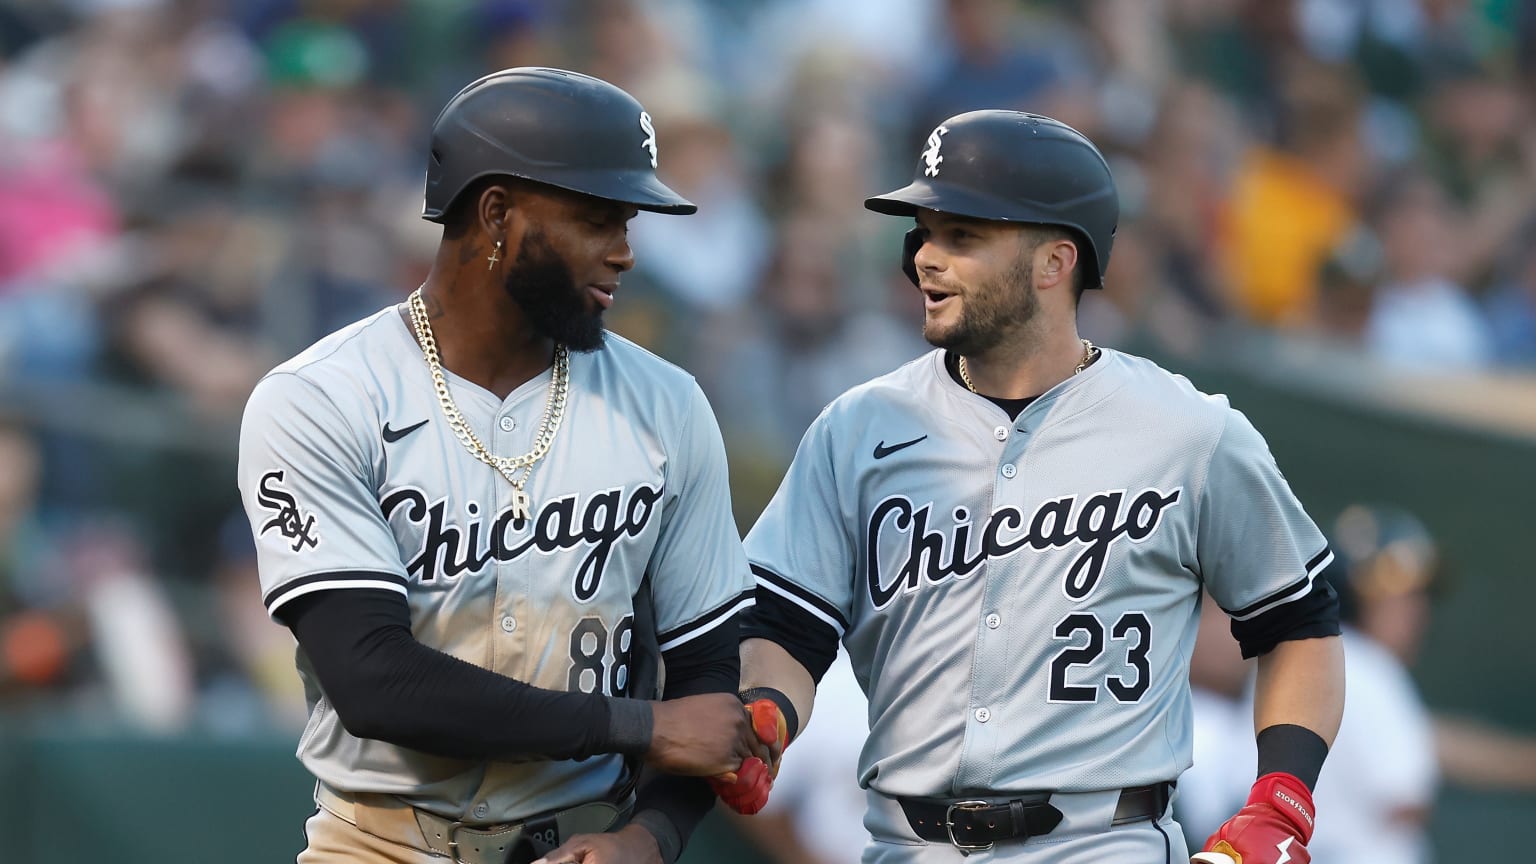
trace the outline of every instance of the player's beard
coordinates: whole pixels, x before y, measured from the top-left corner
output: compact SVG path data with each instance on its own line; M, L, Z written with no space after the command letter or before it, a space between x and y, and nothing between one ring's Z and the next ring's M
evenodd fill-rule
M1029 247L1015 262L1005 274L960 295L961 309L958 322L944 328L929 320L925 321L923 335L930 344L966 356L976 356L997 347L1006 339L1026 332L1039 313L1039 301L1034 288L1032 276L1033 247Z
M506 268L505 288L510 297L521 307L530 326L540 335L566 345L571 351L586 352L600 348L604 341L602 310L594 306L587 292L576 284L570 268L539 229L531 229L525 234L516 257Z

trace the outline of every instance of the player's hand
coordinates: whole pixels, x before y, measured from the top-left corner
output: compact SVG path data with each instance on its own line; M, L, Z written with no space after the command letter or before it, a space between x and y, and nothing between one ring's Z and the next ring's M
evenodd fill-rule
M1290 774L1275 772L1263 776L1255 783L1245 806L1210 837L1201 851L1190 858L1197 864L1310 864L1310 855L1305 847L1313 834L1314 808L1310 793L1304 783Z
M638 825L630 825L611 833L576 835L532 864L663 864L657 841L649 831Z
M690 776L716 777L734 783L738 771L747 759L755 757L766 763L772 757L769 748L760 740L738 698L734 694L714 693L651 703L654 721L652 743L645 757L648 762L666 773Z
M766 805L788 738L787 722L777 705L771 699L758 699L744 706L759 740L769 748L770 761L765 765L762 760L755 758L746 760L738 771L735 783L720 777L710 778L711 787L726 805L741 815L754 815Z

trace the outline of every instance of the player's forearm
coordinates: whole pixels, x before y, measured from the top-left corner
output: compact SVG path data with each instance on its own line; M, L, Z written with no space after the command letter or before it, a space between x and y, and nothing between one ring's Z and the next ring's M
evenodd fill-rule
M1258 659L1254 716L1256 731L1283 724L1301 726L1315 733L1331 747L1340 726L1344 705L1345 663L1341 640L1338 636L1284 641Z
M319 592L294 600L284 612L344 727L354 736L379 740L431 754L463 759L578 758L601 752L643 753L650 742L652 717L648 703L537 688L455 658L417 642L410 633L404 600L393 592L361 590Z
M741 689L745 691L757 687L772 688L786 695L793 705L798 719L798 726L801 730L809 722L814 702L816 684L810 672L778 643L762 638L749 638L741 643Z
M443 756L488 760L535 757L569 760L607 752L643 753L651 740L651 712L647 703L592 694L549 690L528 685L439 652L412 640L397 639L389 651L351 671L351 712L337 699L338 715L353 734Z

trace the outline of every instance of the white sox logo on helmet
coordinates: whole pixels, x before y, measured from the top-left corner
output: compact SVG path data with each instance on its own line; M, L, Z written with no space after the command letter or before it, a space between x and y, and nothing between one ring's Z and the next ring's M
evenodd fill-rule
M654 170L658 165L658 149L655 130L651 119L647 112L641 111L639 117L639 123L642 129L646 133L646 137L640 145L649 152L651 166Z
M930 177L936 177L939 172L939 167L944 158L939 153L941 145L941 137L949 132L946 126L940 125L927 138L927 147L920 156L926 165L924 173Z

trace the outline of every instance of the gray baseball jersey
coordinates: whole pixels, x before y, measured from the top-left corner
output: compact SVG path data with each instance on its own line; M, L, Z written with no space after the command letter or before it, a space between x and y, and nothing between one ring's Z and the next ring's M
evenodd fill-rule
M391 307L333 334L265 376L250 399L241 430L239 483L258 547L260 578L269 613L309 591L372 588L401 592L409 603L413 634L423 644L533 686L652 698L654 693L628 693L637 628L652 624L660 650L680 645L719 625L751 601L751 578L732 516L722 438L705 398L688 374L614 334L599 351L571 354L568 404L563 424L527 487L534 505L530 520L512 518L512 484L468 452L444 422L431 377L399 309ZM297 659L311 711L297 753L318 778L341 790L398 793L426 810L496 823L602 797L622 775L621 757L601 756L581 761L469 762L427 754L348 734L331 708L301 650ZM446 371L452 395L470 427L494 454L527 453L544 411L550 374L536 376L503 399ZM641 592L647 588L654 621L635 621Z
M791 468L745 544L761 590L776 592L839 632L870 700L871 732L860 760L860 783L886 796L946 796L1030 790L1093 792L1173 780L1191 763L1188 673L1202 583L1236 617L1253 617L1306 594L1329 555L1322 535L1294 498L1260 435L1239 412L1144 359L1106 349L1098 362L1046 392L1012 421L1000 407L954 383L938 350L845 394L825 409L805 435Z

